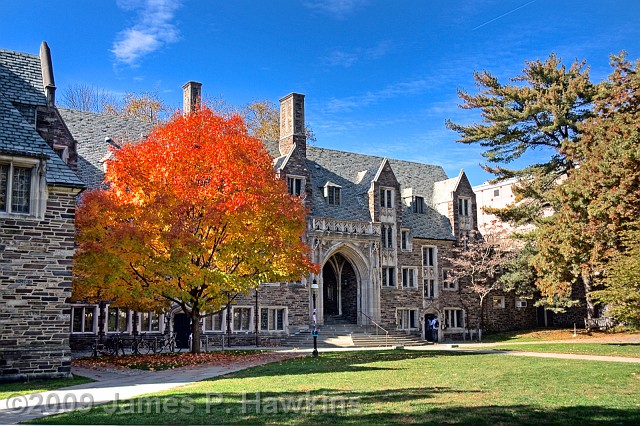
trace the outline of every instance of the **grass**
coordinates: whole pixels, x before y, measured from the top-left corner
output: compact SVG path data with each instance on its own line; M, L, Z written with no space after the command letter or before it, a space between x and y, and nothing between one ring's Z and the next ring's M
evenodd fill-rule
M583 329L578 329L575 337L573 329L552 329L547 328L543 329L539 329L519 331L491 332L482 335L482 343L506 343L533 342L555 340L575 340L590 339L606 337L611 337L610 333L596 332L589 334Z
M533 352L558 353L609 356L632 357L640 358L640 344L634 343L542 343L538 344L534 343L528 344L500 344L486 348L492 350L523 351Z
M41 423L86 424L383 424L402 423L427 424L593 424L640 424L640 365L586 361L512 357L489 354L468 354L449 352L385 351L321 353L319 358L304 357L256 367L156 394L76 412L39 419Z
M74 376L69 379L37 380L27 382L5 383L0 384L0 399L4 399L15 396L48 391L64 387L76 385L91 382L94 380L79 376Z

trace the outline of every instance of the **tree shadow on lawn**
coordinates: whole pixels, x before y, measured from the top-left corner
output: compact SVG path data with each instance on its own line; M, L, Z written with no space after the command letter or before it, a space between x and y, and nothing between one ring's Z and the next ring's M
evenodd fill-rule
M102 424L277 424L282 423L300 425L371 424L401 424L408 423L429 425L444 424L467 425L510 425L533 424L578 425L592 424L605 425L640 425L640 411L633 409L619 409L596 406L577 406L548 408L529 405L465 405L464 401L445 405L431 400L435 398L450 398L458 401L481 391L467 391L448 388L426 388L393 389L365 392L347 392L334 389L319 389L312 392L286 393L269 392L227 393L220 394L182 393L171 400L171 405L163 405L171 396L140 398L122 402L117 406L112 405L95 407L88 413L73 413L59 418L49 417L36 422L51 424L59 423Z
M392 361L399 361L415 359L451 357L486 355L493 352L482 353L451 351L425 351L390 350L384 351L324 352L317 358L306 356L262 365L228 374L221 377L228 378L242 378L289 375L302 375L328 373L357 372L384 370L393 371L399 369L390 367L381 367L367 364Z

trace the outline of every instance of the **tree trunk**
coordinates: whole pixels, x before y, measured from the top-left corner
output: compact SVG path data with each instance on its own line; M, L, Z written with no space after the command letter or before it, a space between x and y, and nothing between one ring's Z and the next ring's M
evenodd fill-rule
M478 341L481 342L482 341L481 332L484 326L484 303L485 299L483 295L480 298L479 315L477 323L478 324L477 333L478 337Z
M192 335L191 344L191 353L197 354L200 353L201 348L201 344L200 340L201 335L200 316L199 312L194 310L191 316L191 337Z
M592 279L591 274L587 271L583 270L581 274L581 278L583 282L585 292L585 296L587 311L587 318L590 319L595 316L595 307L591 296L592 286Z

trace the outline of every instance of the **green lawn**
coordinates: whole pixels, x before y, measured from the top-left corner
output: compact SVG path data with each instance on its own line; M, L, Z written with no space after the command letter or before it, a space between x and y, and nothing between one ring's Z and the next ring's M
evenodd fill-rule
M608 363L589 361L525 358L488 354L467 354L447 352L385 351L321 353L318 359L306 357L256 367L215 379L202 381L185 387L112 405L94 407L90 410L40 419L42 423L89 424L281 424L387 424L392 423L449 424L640 424L640 364Z
M6 383L0 384L0 399L5 399L12 396L23 395L53 390L63 387L72 386L90 382L93 380L80 376L75 376L70 379L38 380L28 382Z
M541 343L539 344L534 343L530 344L501 344L489 347L486 349L495 350L522 351L536 352L555 353L594 355L610 356L633 357L640 358L640 344L634 343Z

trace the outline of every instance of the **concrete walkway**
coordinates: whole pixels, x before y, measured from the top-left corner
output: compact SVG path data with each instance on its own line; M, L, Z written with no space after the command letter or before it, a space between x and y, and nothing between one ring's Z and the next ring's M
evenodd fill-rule
M198 381L219 376L277 360L272 358L261 361L257 360L247 363L241 363L222 366L214 365L199 365L161 371L149 371L108 367L87 368L81 367L72 367L73 374L92 379L96 381L50 391L0 400L0 424L13 424L53 414L67 412L87 407L128 399L185 385ZM490 350L480 347L476 348L460 348L454 344L436 344L438 345L407 347L405 349L419 351L450 351L500 355L613 362L640 363L640 358L550 353ZM282 359L310 354L311 349L278 349L273 351L282 355ZM391 349L382 347L374 348L352 348L319 349L319 352L375 350Z

